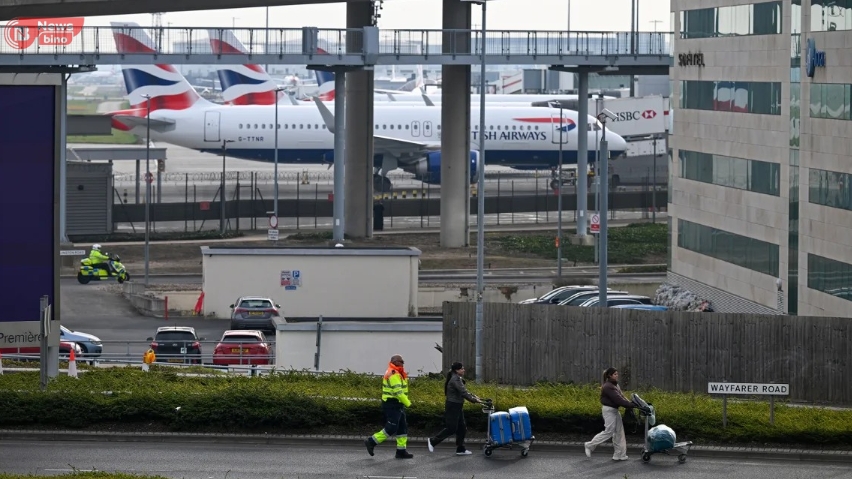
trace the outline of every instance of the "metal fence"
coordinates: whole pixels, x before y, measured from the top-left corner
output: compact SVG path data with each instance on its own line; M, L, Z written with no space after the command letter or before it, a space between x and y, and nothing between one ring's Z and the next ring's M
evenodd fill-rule
M199 173L160 173L152 187L151 221L154 231L196 231L221 229L221 209L222 173L203 172ZM545 224L557 222L558 216L555 180L549 170L532 172L497 172L488 174L485 187L487 224ZM279 172L279 227L289 229L326 229L332 224L333 176L331 172L291 172ZM423 183L409 174L389 175L393 186L392 190L374 194L374 204L380 203L386 228L430 228L440 225L440 186ZM272 210L274 182L273 173L236 171L225 173L225 230L241 231L264 230L268 228L267 214ZM649 168L646 176L634 177L630 183L622 182L610 191L610 219L650 219L658 212L665 211L667 201L666 182L658 176L656 195L653 191L652 173ZM115 175L113 198L113 221L116 231L133 232L144 228L145 183L137 183L134 174ZM565 183L563 190L563 221L576 221L576 187ZM589 187L589 210L596 210L596 186ZM470 211L475 212L476 202L472 197ZM472 196L477 194L472 186Z
M296 28L270 28L168 27L149 28L129 27L117 29L120 33L137 38L148 34L154 43L154 52L128 53L128 58L157 55L183 55L183 63L191 63L191 56L213 56L226 61L229 56L244 58L246 54L232 51L211 44L211 39L221 39L225 30L231 30L245 47L248 55L284 56L291 55L311 55L319 58L318 62L336 57L374 53L395 57L480 54L484 44L486 55L501 56L617 55L670 56L672 32L612 32L590 31L536 31L492 30L487 32L483 42L481 31L473 29L430 29L378 30L378 52L368 52L364 29ZM113 27L84 26L71 32L49 30L28 22L12 21L0 27L0 32L8 40L0 43L0 55L76 55L98 57L118 54Z
M852 404L852 383L841 380L852 372L852 350L847 345L852 326L848 318L803 317L770 315L641 311L637 310L487 303L484 307L482 342L484 380L517 385L530 385L538 381L600 383L601 371L611 366L620 370L623 388L657 388L670 391L707 392L708 382L789 383L791 400L839 404ZM475 303L454 303L444 302L443 366L446 371L454 360L470 365L475 363Z

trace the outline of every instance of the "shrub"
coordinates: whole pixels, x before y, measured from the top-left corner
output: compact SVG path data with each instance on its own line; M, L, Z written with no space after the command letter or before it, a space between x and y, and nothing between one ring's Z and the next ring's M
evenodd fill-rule
M322 376L293 372L279 372L270 376L185 377L172 370L153 370L146 373L134 368L110 368L87 372L78 379L60 376L51 382L45 392L40 391L38 372L0 375L0 427L44 425L78 428L118 423L135 424L140 427L192 432L288 433L331 430L356 432L381 426L382 416L379 402L380 378L349 373ZM789 407L776 402L775 427L769 424L769 408L766 402L728 401L728 428L721 428L721 402L706 395L662 392L657 390L641 391L642 396L657 408L657 423L671 426L681 439L739 443L838 444L852 441L852 431L846 426L852 418L852 411ZM469 388L480 397L492 397L499 411L521 405L529 407L534 432L545 433L595 435L602 427L598 385L539 384L523 388L491 384L479 385L470 383ZM414 405L408 410L409 425L416 430L441 428L443 418L443 381L439 378L417 378L411 382L410 395ZM472 431L485 432L486 418L475 405L468 405L468 424Z

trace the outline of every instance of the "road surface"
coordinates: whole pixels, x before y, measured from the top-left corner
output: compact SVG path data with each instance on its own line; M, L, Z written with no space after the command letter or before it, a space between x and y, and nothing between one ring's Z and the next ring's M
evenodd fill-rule
M682 465L673 457L655 456L649 464L642 463L636 450L628 450L630 460L622 462L611 462L611 450L602 448L589 459L578 449L559 451L535 450L535 444L525 459L517 451L497 450L491 458L486 458L477 450L472 456L456 457L451 444L443 444L431 455L422 443L410 444L414 459L403 461L393 459L393 446L388 444L379 446L374 457L369 457L363 447L357 444L301 445L229 444L225 438L221 444L122 442L0 441L0 470L11 473L35 473L45 475L69 474L74 468L82 470L118 471L135 474L156 474L175 479L209 479L330 478L489 479L522 478L533 479L576 477L592 478L667 479L708 479L722 477L729 479L763 479L852 478L852 472L847 465L829 463L755 459L751 460L703 457L691 457Z

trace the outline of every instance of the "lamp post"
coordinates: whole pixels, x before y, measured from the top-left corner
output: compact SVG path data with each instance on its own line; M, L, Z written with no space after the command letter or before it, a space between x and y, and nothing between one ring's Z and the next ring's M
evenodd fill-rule
M146 170L145 181L146 185L145 206L145 235L144 258L144 285L149 286L149 252L150 230L150 202L151 198L150 163L150 129L151 97L148 93L141 96L146 99Z
M557 192L558 198L557 203L558 215L557 238L557 276L560 280L562 277L562 192L562 184L563 146L563 131L564 131L562 115L563 115L563 107L561 102L557 102L559 106L559 121L558 125L559 135L559 148L557 174Z
M657 190L656 179L656 173L657 151L657 135L655 134L653 138L653 153L652 176L652 223L656 224L656 194Z
M225 196L226 153L226 145L235 141L225 138L222 142L222 171L220 193L220 235L224 236L225 232L225 202L226 194Z
M481 54L479 105L480 114L479 129L479 158L477 164L477 280L477 291L475 317L475 380L478 384L483 382L482 344L483 319L484 259L484 213L485 201L484 180L485 158L485 124L486 66L485 46L486 24L486 10L487 0L464 0L481 6L481 15L480 56Z
M599 263L599 307L607 307L607 267L608 261L607 257L608 201L608 145L606 139L606 123L607 119L617 120L617 118L612 112L605 108L596 118L602 123L602 130L600 146L600 156L598 168L598 177L604 180L599 182L600 188L600 209L599 213L600 229L599 233L600 241L599 254L600 258Z
M278 94L285 89L279 86L275 90L275 101L274 142L274 197L273 214L277 221L278 217L279 190L278 171L279 140L280 128L278 118Z

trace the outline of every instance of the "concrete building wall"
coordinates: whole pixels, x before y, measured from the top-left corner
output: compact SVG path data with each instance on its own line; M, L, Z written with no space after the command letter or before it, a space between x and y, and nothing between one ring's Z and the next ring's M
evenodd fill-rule
M202 250L204 305L204 315L222 318L230 318L230 305L240 296L256 296L269 297L282 306L281 312L284 317L405 317L417 315L418 272L420 251L414 248L258 248L254 249L232 248L213 248L204 246ZM300 281L296 283L296 272ZM282 279L290 285L282 284Z
M776 277L677 246L679 219L778 245L778 274L786 298L792 287L797 297L795 309L799 315L849 316L852 293L852 197L848 178L841 178L838 174L852 174L852 120L850 96L821 97L829 106L811 98L812 84L849 85L846 90L852 91L852 23L844 21L852 9L835 8L845 11L815 18L846 22L834 31L810 31L835 28L812 24L811 0L801 0L801 15L793 13L794 1L782 1L781 33L760 35L712 35L701 38L681 38L681 11L761 3L757 0L672 0L672 10L675 21L675 64L670 73L673 81L673 130L670 143L673 150L670 215L672 219L672 259L669 280L703 295L715 303L718 311L749 311L779 308ZM681 108L683 80L754 82L781 83L780 115ZM773 195L684 178L684 165L679 153L684 150L779 164L779 194ZM807 41L814 40L817 51L825 52L825 67L817 66L812 79L806 75ZM678 53L703 53L705 66L678 66ZM812 254L835 262L832 270L823 264L820 271L808 271ZM833 180L819 184L811 177L819 170L829 171ZM823 118L825 109L844 118ZM812 192L822 188L823 199L811 198ZM791 187L798 185L798 208ZM797 170L799 183L789 183ZM798 88L798 106L791 101ZM791 305L783 304L779 310L786 313ZM795 222L798 213L798 233L794 228ZM817 203L831 201L832 207ZM819 289L831 289L831 295Z

